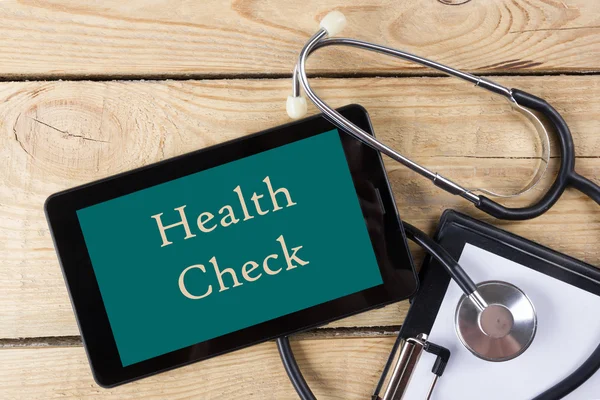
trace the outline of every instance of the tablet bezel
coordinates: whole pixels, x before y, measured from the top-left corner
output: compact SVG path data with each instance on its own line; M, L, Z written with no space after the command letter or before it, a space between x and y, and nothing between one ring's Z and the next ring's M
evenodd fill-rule
M76 213L80 209L119 197L191 174L335 129L333 125L320 116L315 116L153 164L58 193L49 197L45 204L46 215L95 381L102 387L111 387L278 337L309 329L341 318L411 297L416 292L418 281L380 154L341 132L340 136L384 283L378 286L296 312L125 367L122 366L110 325ZM373 130L366 110L359 105L350 105L339 110L344 116L369 133Z

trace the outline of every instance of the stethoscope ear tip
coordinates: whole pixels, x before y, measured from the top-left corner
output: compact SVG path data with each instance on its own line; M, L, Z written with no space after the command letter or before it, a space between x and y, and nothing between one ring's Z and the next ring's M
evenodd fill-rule
M322 19L320 23L320 27L326 30L329 36L333 36L337 34L342 31L346 27L347 21L343 13L339 11L331 11Z
M286 110L289 117L293 119L297 119L301 118L307 114L307 103L305 98L301 96L296 97L291 95L287 97L286 106Z

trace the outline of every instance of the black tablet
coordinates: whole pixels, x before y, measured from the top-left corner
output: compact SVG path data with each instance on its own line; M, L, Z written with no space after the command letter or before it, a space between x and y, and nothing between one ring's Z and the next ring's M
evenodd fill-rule
M46 214L95 379L101 386L109 387L257 343L310 328L363 311L407 298L417 290L416 275L380 154L341 132L319 115L55 194L45 202ZM340 112L366 131L372 132L368 115L361 106L347 106Z

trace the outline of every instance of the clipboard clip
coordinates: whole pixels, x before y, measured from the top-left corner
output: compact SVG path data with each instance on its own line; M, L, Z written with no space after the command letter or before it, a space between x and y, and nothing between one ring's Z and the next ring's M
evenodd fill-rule
M413 338L402 339L399 336L396 342L385 366L375 392L372 397L372 400L401 400L407 388L414 369L423 351L436 355L436 360L432 368L432 372L434 377L429 389L426 399L429 400L432 394L438 379L442 376L451 354L447 348L435 344L427 340L428 334L422 333ZM384 386L383 396L379 396ZM402 341L402 346L400 347L400 341Z

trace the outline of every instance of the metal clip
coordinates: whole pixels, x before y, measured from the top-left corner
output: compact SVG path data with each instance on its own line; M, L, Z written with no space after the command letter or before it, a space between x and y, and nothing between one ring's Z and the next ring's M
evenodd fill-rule
M429 400L432 394L438 379L442 375L450 356L449 350L443 347L439 346L427 341L428 336L423 333L414 338L409 338L404 340L399 352L396 344L389 358L372 399L375 400L401 400L406 391L409 382L415 367L418 362L423 351L431 353L438 356L432 370L434 377L428 392L427 400ZM383 386L384 389L381 398L379 395Z

